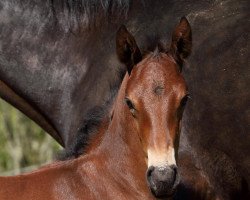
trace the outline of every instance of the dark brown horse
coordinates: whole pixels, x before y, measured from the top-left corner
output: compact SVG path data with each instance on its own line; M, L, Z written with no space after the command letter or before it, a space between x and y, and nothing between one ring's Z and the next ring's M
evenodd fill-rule
M127 67L127 73L123 80L117 95L109 111L102 121L94 138L87 148L86 153L78 158L53 164L30 174L13 177L0 177L1 188L0 193L0 199L73 199L153 199L153 195L158 198L172 197L179 183L179 178L176 160L178 152L181 118L188 96L187 86L180 72L184 59L190 54L192 44L191 29L186 18L182 18L173 33L171 46L168 51L158 48L153 52L142 55L133 37L123 25L118 31L116 40L118 57Z
M183 69L183 73L188 84L192 99L188 104L182 120L183 132L180 139L179 158L179 167L181 176L181 182L176 199L247 199L248 185L250 180L249 133L249 118L248 100L250 95L249 90L249 27L247 19L249 19L249 1L245 0L192 0L180 1L170 0L166 1L158 0L123 0L91 0L50 0L46 1L14 0L0 0L0 96L21 110L44 128L66 148L69 156L78 156L86 149L82 148L101 120L103 113L107 112L99 107L110 97L110 85L120 86L120 79L117 75L118 67L122 68L115 56L114 33L121 24L125 24L135 36L138 44L142 50L148 49L153 50L157 41L169 42L166 37L180 16L186 15L193 28L193 34L194 40L192 57ZM88 110L94 108L94 114Z

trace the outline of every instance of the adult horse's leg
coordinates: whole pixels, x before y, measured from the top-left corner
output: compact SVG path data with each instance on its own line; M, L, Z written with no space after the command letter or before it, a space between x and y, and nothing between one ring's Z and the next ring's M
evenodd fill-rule
M0 79L0 97L11 104L15 107L17 108L28 116L33 120L36 122L46 131L62 145L64 144L62 139L58 133L50 123L46 120L44 116L23 98L21 97L17 94L9 87L3 82Z

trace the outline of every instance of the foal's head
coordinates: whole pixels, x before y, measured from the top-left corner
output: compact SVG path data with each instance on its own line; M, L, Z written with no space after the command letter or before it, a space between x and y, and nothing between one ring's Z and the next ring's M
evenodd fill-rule
M182 18L180 22L175 29L172 36L172 43L168 52L155 52L148 54L142 59L140 51L133 37L123 25L117 32L117 53L119 58L127 67L129 78L126 86L125 97L125 101L127 105L127 111L136 125L137 132L141 142L148 168L146 173L148 184L153 194L159 198L173 195L179 180L178 172L176 162L176 158L178 150L179 135L180 129L180 124L184 107L187 100L188 94L186 83L180 72L183 61L191 53L191 28L186 18Z

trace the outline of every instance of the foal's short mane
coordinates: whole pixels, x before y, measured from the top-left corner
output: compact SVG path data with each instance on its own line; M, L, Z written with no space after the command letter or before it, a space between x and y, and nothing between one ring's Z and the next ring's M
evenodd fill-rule
M126 71L121 69L118 73L119 74L119 78L118 79L115 83L110 85L110 94L106 101L105 101L103 105L99 106L95 106L89 109L86 114L83 118L83 122L81 127L78 131L76 136L75 139L70 147L65 149L59 156L60 161L61 160L66 160L79 157L80 155L84 154L84 152L92 137L96 134L99 127L103 120L107 115L111 105L112 105L114 98L115 98Z
M70 147L66 149L59 155L59 159L61 160L65 160L72 159L76 158L83 154L91 139L96 133L97 135L97 131L104 118L106 117L116 95L120 87L120 85L126 72L124 69L119 71L119 78L115 83L110 86L110 94L108 98L104 103L103 105L99 106L95 106L91 108L87 111L87 114L83 117L83 121L82 125L77 134L75 138L75 140ZM149 55L147 54L152 54L153 57L159 57L161 52L165 52L165 51L162 47L161 49L159 43L155 43L155 47L153 51L149 51L148 47L147 49L143 51L145 52L144 56Z

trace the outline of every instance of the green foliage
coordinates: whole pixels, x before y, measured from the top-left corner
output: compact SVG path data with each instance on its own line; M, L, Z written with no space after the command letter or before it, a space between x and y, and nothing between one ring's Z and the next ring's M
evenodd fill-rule
M36 124L16 109L2 100L0 98L0 171L1 175L6 175L3 172L10 171L7 175L18 174L24 171L22 169L28 166L36 166L31 168L32 169L39 167L42 164L50 162L53 160L54 156L61 148L53 139Z

